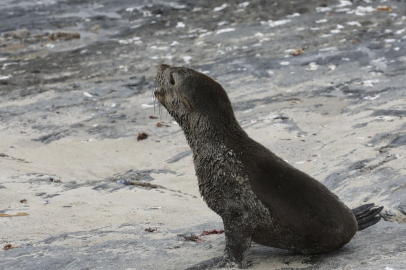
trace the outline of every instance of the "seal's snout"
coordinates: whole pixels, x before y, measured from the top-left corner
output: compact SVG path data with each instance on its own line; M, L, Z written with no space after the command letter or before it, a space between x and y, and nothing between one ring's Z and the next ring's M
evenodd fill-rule
M164 99L166 93L169 88L174 85L174 82L172 74L172 67L168 65L164 64L160 64L157 69L156 86L157 86L154 92L155 97L162 103Z
M157 73L158 77L160 73L161 74L168 68L170 68L170 66L165 64L162 64L158 66L157 71Z
M164 71L170 67L169 65L161 64L163 65L159 65L157 71L155 82L157 87L154 92L155 96L157 96L157 94L162 94L162 86L164 82Z
M170 69L171 68L170 66L165 64L162 64L158 66L157 71L156 83L157 83L160 89L157 90L161 91L161 94L163 89L162 89L166 83L167 79L165 78L167 77L166 75Z
M156 86L154 93L154 95L161 104L164 104L165 100L165 92L164 87L165 83L164 74L165 70L169 69L171 67L168 65L162 64L160 65L159 65L157 69Z

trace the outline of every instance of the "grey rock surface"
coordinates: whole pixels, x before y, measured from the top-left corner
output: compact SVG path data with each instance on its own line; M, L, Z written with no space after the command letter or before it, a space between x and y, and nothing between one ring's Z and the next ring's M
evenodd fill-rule
M224 235L214 235L202 237L206 241L201 243L188 242L178 235L188 230L199 231L211 226L222 226L219 224L202 224L193 228L185 228L174 231L164 232L164 237L158 240L153 238L149 232L141 232L137 240L131 239L137 231L141 231L138 224L124 224L116 230L106 230L84 231L53 236L27 246L10 250L2 253L2 269L103 269L111 268L128 269L181 269L191 266L195 263L194 256L199 257L200 253L221 256L224 241ZM341 249L330 253L311 255L304 255L278 249L253 244L250 253L251 269L404 269L404 260L406 253L406 239L398 239L400 235L406 233L405 226L384 221L373 227L358 233L350 243ZM70 248L64 245L69 239L82 238L102 237L108 234L120 239L125 235L131 238L126 240L112 240L104 241L99 244L85 247ZM187 251L191 252L191 256L183 256Z
M306 256L253 244L250 255L253 269L406 269L406 171L404 159L406 146L406 8L405 1L337 1L333 0L291 1L166 1L116 0L53 1L2 0L0 6L0 130L3 141L0 152L0 169L14 171L1 178L0 191L4 195L12 189L31 190L39 200L62 200L74 191L87 190L81 196L131 196L135 206L139 203L140 187L115 184L118 179L162 184L157 193L149 189L151 199L162 193L174 200L182 199L185 215L194 215L186 210L199 199L189 190L179 190L170 178L194 177L190 151L181 131L163 109L155 104L152 98L156 68L161 63L189 67L205 73L220 82L229 94L239 122L250 135L290 163L321 181L351 207L371 202L385 206L382 216L386 220L357 234L353 241L341 249L327 254ZM27 232L9 233L0 240L3 245L15 240L8 235L18 235L19 248L0 252L0 269L182 269L209 258L221 255L224 244L224 235L206 236L203 243L187 242L177 234L192 233L199 234L204 230L223 227L218 218L176 227L159 221L149 222L148 211L141 210L147 213L133 221L109 226L62 232L47 231L24 237ZM121 167L102 174L90 173L81 179L66 176L61 184L50 182L49 177L58 178L58 172L48 173L32 169L37 160L12 155L13 147L18 150L32 143L37 148L52 149L66 142L78 140L85 144L136 139L138 132L146 132L157 146L130 150L136 155L142 155L150 167L129 162L132 169ZM60 205L60 215L79 215L76 204ZM10 206L10 202L0 199L0 213L28 208ZM57 39L52 37L61 32L79 33L81 38ZM1 219L0 230L12 229L14 220ZM148 158L153 151L163 158L162 164ZM6 144L15 137L24 142L19 145ZM152 233L145 232L144 228L157 226L159 231ZM121 148L111 162L126 154ZM156 122L163 122L171 127L157 128ZM149 115L157 115L157 120L150 119ZM101 151L95 162L106 153ZM169 210L161 215L174 215Z

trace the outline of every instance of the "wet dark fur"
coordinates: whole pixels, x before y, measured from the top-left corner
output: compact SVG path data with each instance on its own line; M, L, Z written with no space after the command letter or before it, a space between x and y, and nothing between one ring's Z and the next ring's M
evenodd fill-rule
M226 244L224 258L215 265L220 266L237 264L240 268L246 267L246 255L252 241L263 245L291 250L306 254L330 251L339 248L349 242L358 230L357 215L368 216L369 220L363 220L364 227L377 222L376 211L371 214L371 207L359 209L355 214L321 183L293 167L266 148L249 137L238 123L227 95L221 85L205 75L190 69L162 65L158 68L157 79L158 90L154 93L158 100L176 120L182 128L193 153L194 161L200 192L209 207L223 218L226 235Z

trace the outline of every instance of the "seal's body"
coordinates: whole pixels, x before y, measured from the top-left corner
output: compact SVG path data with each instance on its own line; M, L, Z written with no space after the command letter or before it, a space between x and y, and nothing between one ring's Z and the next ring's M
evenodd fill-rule
M246 267L246 254L252 241L262 245L290 250L306 254L330 251L338 248L349 242L358 230L372 225L379 221L380 217L375 217L382 208L371 209L373 205L365 205L351 211L332 193L322 184L308 175L293 167L266 148L249 137L237 122L230 102L224 89L210 77L190 69L162 65L158 68L157 81L159 88L154 93L158 100L176 120L182 128L193 153L194 163L201 194L210 208L222 217L226 234L226 242L225 255L219 266L236 263L241 267Z

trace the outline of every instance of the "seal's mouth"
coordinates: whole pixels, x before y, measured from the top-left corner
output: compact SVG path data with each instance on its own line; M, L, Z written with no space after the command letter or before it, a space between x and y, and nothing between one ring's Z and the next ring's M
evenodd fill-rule
M154 95L163 95L165 94L165 90L164 89L159 83L158 81L156 84L156 86L154 90Z
M163 87L162 86L160 81L158 77L155 81L155 86L154 91L153 93L156 98L159 99L159 97L163 97L165 96L165 92Z
M154 94L157 99L158 97L159 96L163 96L164 94L162 90L163 89L158 89L160 90L154 90Z
M159 79L161 78L159 75L155 81L155 87L153 92L153 96L157 99L160 104L164 105L165 99L165 91L162 85L161 86L162 81Z
M158 67L156 80L155 81L155 88L153 93L156 99L163 105L165 105L165 97L167 93L168 83L164 75L164 71L171 67L168 65L163 64Z

